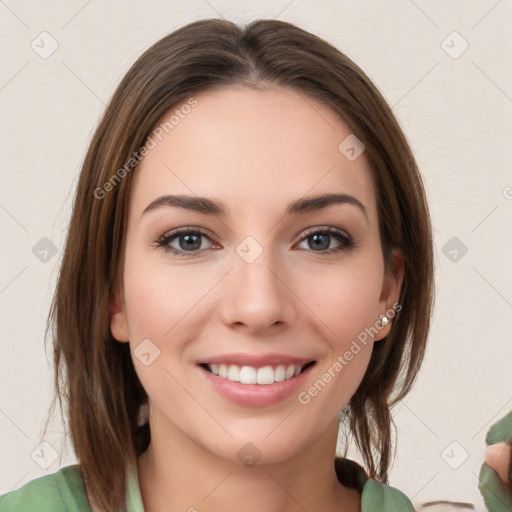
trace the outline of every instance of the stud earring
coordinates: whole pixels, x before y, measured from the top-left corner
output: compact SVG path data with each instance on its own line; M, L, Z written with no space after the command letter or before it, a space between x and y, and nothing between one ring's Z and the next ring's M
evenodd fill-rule
M382 326L386 326L389 322L389 320L387 316L383 316L380 321Z

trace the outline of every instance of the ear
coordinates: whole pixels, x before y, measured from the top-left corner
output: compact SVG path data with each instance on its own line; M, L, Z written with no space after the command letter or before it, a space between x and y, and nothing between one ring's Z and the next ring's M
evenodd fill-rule
M117 341L124 342L129 342L129 332L125 305L124 300L119 290L115 290L113 300L111 306L110 326L112 335Z
M400 250L394 249L391 254L391 260L383 280L383 284L381 294L379 301L379 319L383 316L387 316L389 321L387 325L380 328L373 341L380 340L387 336L391 330L393 318L401 308L399 301L400 293L404 277L404 261L403 256Z

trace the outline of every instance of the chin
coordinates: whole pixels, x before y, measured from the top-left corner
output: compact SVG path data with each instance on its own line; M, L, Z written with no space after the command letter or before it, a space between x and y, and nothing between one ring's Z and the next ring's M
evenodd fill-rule
M302 439L298 439L296 434L293 434L290 430L268 434L273 429L267 429L263 430L259 430L253 437L249 432L245 435L236 435L233 431L234 439L225 440L225 443L219 444L218 439L212 444L210 440L205 447L214 455L227 461L227 462L250 468L257 466L277 464L296 457L306 443ZM297 432L299 428L295 427L292 432ZM272 428L277 428L275 422Z

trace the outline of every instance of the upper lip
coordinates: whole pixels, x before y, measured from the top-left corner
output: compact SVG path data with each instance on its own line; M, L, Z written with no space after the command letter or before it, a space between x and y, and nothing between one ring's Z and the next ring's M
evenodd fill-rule
M220 355L208 358L197 363L210 365L215 364L228 364L242 366L250 366L256 368L267 366L288 365L293 364L303 366L315 360L308 358L304 358L283 354L267 354L259 355L239 353L229 353L231 354Z

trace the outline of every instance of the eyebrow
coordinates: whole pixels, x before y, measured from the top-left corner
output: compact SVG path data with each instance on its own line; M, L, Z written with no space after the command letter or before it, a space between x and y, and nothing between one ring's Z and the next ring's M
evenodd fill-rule
M229 215L229 211L220 201L204 197L180 195L163 195L151 202L144 210L141 216L155 209L163 206L170 207L175 207L197 212L206 215L213 215L221 217L225 217ZM286 210L286 215L302 214L313 211L317 211L328 207L334 204L346 204L355 206L361 211L368 221L368 214L364 205L356 198L347 194L337 194L327 193L307 198L302 198L289 204Z

